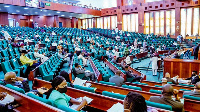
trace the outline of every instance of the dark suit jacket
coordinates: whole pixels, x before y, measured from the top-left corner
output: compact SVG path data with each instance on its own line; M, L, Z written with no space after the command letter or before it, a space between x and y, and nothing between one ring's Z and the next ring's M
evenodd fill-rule
M191 83L194 84L195 84L200 81L200 79L198 75L194 76L192 76L186 79L187 80L191 80Z
M194 55L198 55L199 47L198 45L194 47L193 51Z
M172 110L178 112L184 112L184 107L183 109L184 106L181 102L173 100L171 96L151 96L149 100L153 102L164 104L172 106Z
M23 89L25 92L29 92L30 91L30 87L29 86L28 81L24 81L26 80L22 81L21 83L17 81L15 82L9 83L5 81L3 82L6 84L10 84L14 86L16 86Z

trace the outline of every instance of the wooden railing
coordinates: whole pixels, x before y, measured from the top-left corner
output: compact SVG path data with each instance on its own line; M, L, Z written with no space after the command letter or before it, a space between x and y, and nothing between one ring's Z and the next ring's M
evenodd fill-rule
M16 102L20 104L20 106L15 108L14 111L17 112L21 112L25 111L30 112L63 112L63 111L52 106L44 103L40 101L39 101L27 96L26 95L13 90L1 85L0 86L0 92L5 92L10 95L14 97Z
M137 59L139 59L147 56L148 54L148 52L143 52L145 53L139 53L135 55Z
M88 59L91 66L93 70L98 81L102 81L102 74L101 74L92 60L90 56Z
M127 69L131 70L133 74L138 74L136 75L140 76L144 78L141 80L146 80L146 75L140 72L129 66L129 68Z
M116 72L116 71L120 70L116 67L106 59L105 58L104 62L115 74ZM126 81L126 73L125 75L122 71L120 75L124 78L124 81Z

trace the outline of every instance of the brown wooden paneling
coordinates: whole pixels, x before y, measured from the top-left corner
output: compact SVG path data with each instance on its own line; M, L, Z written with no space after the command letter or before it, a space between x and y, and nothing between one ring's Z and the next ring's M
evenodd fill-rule
M197 71L198 75L199 74L200 66L200 64L196 63L192 63L191 66L191 70L189 74L191 75L192 73L192 71Z
M5 25L9 25L8 20L8 13L0 13L0 24Z
M180 75L180 63L176 62L173 62L173 70L171 76L172 77L177 76L175 75Z
M20 26L23 27L28 27L28 20L26 19L21 19L20 22Z
M190 64L186 63L182 63L181 71L179 72L181 72L179 76L183 78L187 78L188 75L191 74L190 71Z
M168 73L172 74L171 66L171 62L164 62L164 74L163 75L168 72Z

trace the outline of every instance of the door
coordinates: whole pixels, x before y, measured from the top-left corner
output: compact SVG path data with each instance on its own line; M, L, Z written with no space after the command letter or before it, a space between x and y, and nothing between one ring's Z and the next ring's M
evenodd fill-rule
M62 22L59 22L59 27L62 27Z

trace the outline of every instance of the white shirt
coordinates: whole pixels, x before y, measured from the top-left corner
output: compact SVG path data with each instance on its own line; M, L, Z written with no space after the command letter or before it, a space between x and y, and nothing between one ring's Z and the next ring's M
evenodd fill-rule
M25 43L30 42L30 40L29 39L25 39L24 42Z
M76 46L75 51L80 51L81 50L78 46L77 48Z
M126 64L131 64L131 61L129 56L127 56L125 60Z
M115 30L116 34L118 32L118 28L116 28Z
M63 40L61 40L60 39L59 44L63 43Z
M114 57L115 55L118 59L119 55L119 52L116 51L114 54Z
M161 51L161 48L157 48L157 51Z
M49 38L45 38L46 43L47 42L50 42Z
M57 43L52 43L52 46L57 46Z

